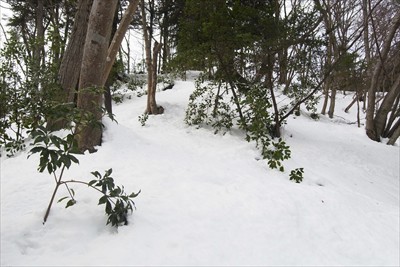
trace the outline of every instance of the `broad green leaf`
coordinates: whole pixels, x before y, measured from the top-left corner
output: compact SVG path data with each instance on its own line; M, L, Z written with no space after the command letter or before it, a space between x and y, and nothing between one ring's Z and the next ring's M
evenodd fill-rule
M67 208L74 205L75 203L76 205L76 201L72 199L68 201L65 208Z
M128 196L131 198L134 198L138 196L141 192L141 190L139 190L138 193L132 193Z
M79 160L74 156L70 154L68 154L68 158L73 162L79 164Z
M103 195L99 200L98 205L100 205L106 203L108 198L106 195Z
M57 203L61 202L66 199L70 197L67 196L65 197L63 197L58 200Z
M99 180L91 180L88 184L88 186L92 186Z

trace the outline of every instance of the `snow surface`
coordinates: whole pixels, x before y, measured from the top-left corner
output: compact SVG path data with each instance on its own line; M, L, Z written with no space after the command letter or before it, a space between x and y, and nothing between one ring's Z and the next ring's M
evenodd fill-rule
M165 107L165 115L150 116L144 128L140 124L137 117L144 112L146 97L133 97L113 107L119 124L106 120L104 142L97 153L79 156L80 165L72 166L66 174L65 179L92 179L90 171L112 168L116 184L124 185L127 192L143 191L135 200L137 209L129 218L131 224L116 229L105 225L106 219L102 206L97 206L99 195L84 186L74 186L78 204L65 210L64 204L55 203L47 223L42 226L42 219L54 186L54 179L48 175L37 173L38 155L27 158L27 152L12 158L1 158L1 266L75 266L192 265L331 266L399 266L399 146L390 146L368 140L363 129L348 123L356 121L355 106L348 115L342 111L351 100L351 95L338 95L337 116L332 120L322 116L318 122L306 116L292 117L284 128L284 136L292 151L292 158L285 163L286 173L269 170L253 143L247 143L239 131L216 136L209 130L185 126L183 119L189 96L194 88L193 81L177 81L174 89L157 93L158 103ZM305 179L300 185L288 180L290 170L299 167L305 167ZM60 190L56 198L67 195L65 190Z

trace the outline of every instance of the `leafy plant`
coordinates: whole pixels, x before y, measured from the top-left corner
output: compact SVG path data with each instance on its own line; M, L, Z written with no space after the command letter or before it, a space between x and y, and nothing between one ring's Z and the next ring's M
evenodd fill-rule
M196 83L196 89L190 97L188 107L186 111L185 122L189 125L196 125L199 127L206 125L210 126L214 129L216 133L222 130L228 131L236 124L245 131L247 142L255 141L257 148L259 148L262 156L267 162L268 166L272 169L277 169L282 172L284 171L283 161L288 159L292 156L290 148L281 137L277 141L274 137L274 132L275 126L274 115L271 111L272 105L271 101L268 96L269 90L264 86L260 84L245 84L248 89L244 94L237 93L241 99L239 105L236 103L230 87L233 82L228 84L211 80L204 83L204 76L200 76Z
M294 180L297 183L299 183L303 181L303 179L304 169L302 168L297 168L293 170L292 170L289 176L290 178L290 180Z
M47 115L47 110L51 103L58 97L60 97L60 91L55 79L56 73L54 66L50 63L38 66L27 55L27 49L22 43L18 36L20 34L12 30L9 34L10 36L4 46L0 51L0 147L5 149L6 155L10 157L19 151L26 148L25 140L28 136L30 131L43 123Z
M132 199L136 197L140 192L127 195L124 190L125 187L115 186L113 177L111 177L112 169L107 170L103 176L97 170L91 173L97 178L89 182L77 180L63 180L65 170L70 168L73 163L79 164L79 160L73 155L78 153L77 145L73 131L64 137L60 137L52 133L42 126L40 126L31 133L34 141L33 143L34 147L30 151L29 157L37 152L40 156L38 171L42 172L46 171L55 178L55 187L43 220L44 224L47 220L53 203L58 190L60 186L65 186L70 196L61 198L58 202L68 199L66 206L67 208L76 204L75 193L73 189L68 186L72 183L77 183L86 185L102 194L99 200L99 204L105 204L105 213L108 215L107 224L111 223L111 225L117 227L123 224L127 224L127 215L129 211L133 211L135 205Z
M146 113L141 114L143 115L138 116L138 120L141 124L141 126L145 126L147 121L149 117L148 113L144 112Z
M93 187L99 187L104 195L99 199L99 205L105 204L105 212L108 216L107 224L111 223L112 226L118 226L122 224L126 225L128 224L127 217L128 211L132 212L135 207L135 204L132 199L138 196L140 192L136 193L132 193L128 196L124 191L124 187L115 186L114 179L110 176L112 172L112 169L108 169L103 176L97 171L91 173L98 179L91 180L88 184L88 186Z
M222 132L224 133L228 131L233 127L235 119L237 116L232 104L233 101L228 94L228 88L226 84L218 83L214 81L203 82L203 77L200 77L196 82L196 89L190 97L188 107L186 111L185 122L189 125L196 125L199 127L203 125L211 126L215 131L214 133Z

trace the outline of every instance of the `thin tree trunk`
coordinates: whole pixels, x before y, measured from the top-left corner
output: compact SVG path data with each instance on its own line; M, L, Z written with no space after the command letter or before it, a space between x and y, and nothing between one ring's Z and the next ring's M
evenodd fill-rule
M126 33L133 18L133 16L139 4L140 0L130 0L129 5L125 12L117 30L114 36L107 53L107 60L105 68L103 72L102 83L105 84L106 82L112 67L115 61L116 56Z
M331 118L332 120L334 113L335 107L336 93L337 91L335 86L334 85L331 89L331 93L330 102L328 113L329 118Z
M344 113L348 113L350 109L356 102L357 100L358 102L358 94L356 94L353 99L351 103L346 107L344 111L346 112Z
M148 91L148 100L147 113L156 115L158 114L162 114L164 110L162 106L157 106L156 99L157 74L157 65L158 55L162 47L162 44L161 44L156 41L154 44L153 50L151 68L150 67L151 73L147 74L151 76L151 84L149 84Z
M39 0L37 1L36 12L36 32L33 57L34 57L35 70L38 74L39 72L40 67L44 54L44 39L45 35L44 22L44 4L43 0Z
M325 82L323 87L324 93L324 100L323 105L321 110L321 114L324 115L326 114L327 104L328 106L329 94L329 86L330 88L329 80L325 80L327 81Z
M388 122L385 130L382 136L383 137L385 138L389 136L389 133L395 119L400 116L400 104L399 106L400 100L400 94L398 94L394 104L392 107L393 107L392 111L388 120Z
M94 0L89 20L83 55L81 70L79 85L78 103L78 107L85 112L89 112L98 123L93 126L92 121L90 124L84 123L77 126L77 138L79 150L82 151L89 150L91 153L95 151L94 147L101 144L102 130L100 126L102 113L101 109L102 99L103 76L98 73L103 73L107 58L107 54L114 15L118 0Z

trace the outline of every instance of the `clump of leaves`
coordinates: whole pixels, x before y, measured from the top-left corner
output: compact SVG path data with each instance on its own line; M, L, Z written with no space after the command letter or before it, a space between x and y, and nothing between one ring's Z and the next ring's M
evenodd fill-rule
M190 97L188 106L185 117L185 122L189 125L196 125L200 127L205 125L210 126L215 130L214 133L222 132L225 133L233 127L235 120L237 116L235 111L232 107L233 100L228 94L228 87L226 83L211 81L204 83L203 77L200 77L196 82L196 88Z
M99 204L105 204L105 211L108 217L107 224L117 227L123 224L127 225L127 215L129 211L133 211L135 205L132 199L136 197L140 192L127 195L124 190L124 186L115 186L113 177L111 177L112 169L107 170L103 176L97 171L91 173L97 178L89 182L77 180L63 180L65 170L70 168L73 163L79 164L79 160L73 155L79 153L73 131L64 137L60 137L47 130L44 126L38 126L31 134L34 141L33 143L34 147L30 151L29 157L33 154L40 153L40 159L38 169L39 173L46 171L53 176L56 184L51 198L43 220L44 224L47 220L53 203L58 190L60 186L65 186L70 196L61 198L58 202L68 199L66 206L67 208L76 204L75 193L73 189L69 187L69 184L82 184L86 185L102 194L99 200Z
M293 170L292 170L289 176L290 178L290 180L294 180L297 183L299 183L303 181L303 179L304 169L302 168L297 168Z
M264 151L265 155L263 153L264 159L268 159L268 166L272 169L277 169L282 172L284 171L284 166L282 165L282 161L289 159L291 156L291 150L281 138L276 142L272 142L273 148L267 149Z
M141 124L141 126L145 126L147 121L149 117L148 113L146 112L142 114L143 115L138 116L138 120Z
M282 138L276 139L274 129L276 128L274 119L275 115L271 110L273 106L269 94L268 88L261 84L239 84L231 88L236 83L232 80L230 83L212 80L205 82L206 76L200 76L196 81L196 88L190 97L188 107L186 111L185 122L189 125L196 125L199 127L206 125L210 126L214 129L216 133L222 130L229 131L235 124L245 131L247 142L254 141L259 149L263 158L271 169L277 169L282 172L285 170L282 162L290 158L291 154L290 147L286 144ZM232 92L241 87L245 87L248 89L244 91L237 90L236 95ZM285 108L283 108L278 112L285 112Z
M132 212L135 207L135 204L132 199L137 197L139 195L140 191L137 193L132 193L128 195L124 192L124 186L115 186L114 179L110 176L112 173L112 169L108 169L103 176L97 171L90 173L97 178L88 182L88 186L93 187L99 187L101 191L104 195L100 198L98 204L101 205L105 204L105 212L108 216L107 223L113 226L126 225L128 224L127 216L128 212Z

